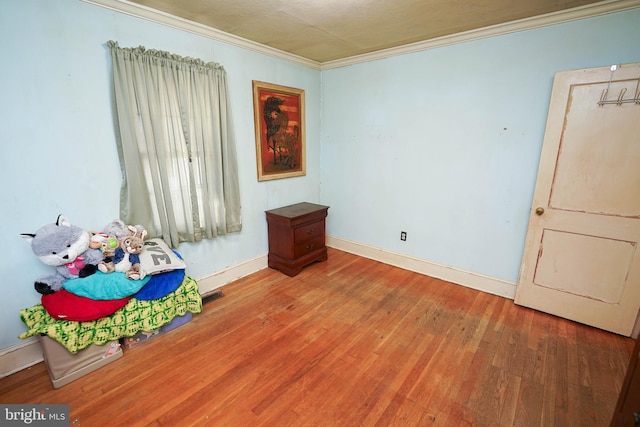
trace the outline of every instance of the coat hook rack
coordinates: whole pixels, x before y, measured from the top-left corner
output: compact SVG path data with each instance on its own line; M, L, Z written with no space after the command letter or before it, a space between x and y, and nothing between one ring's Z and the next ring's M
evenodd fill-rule
M619 106L625 103L635 103L636 105L640 105L640 75L636 84L636 88L634 92L634 97L625 99L624 96L627 92L627 88L622 88L619 93L617 99L608 100L608 96L611 83L614 74L617 69L617 65L611 65L611 71L609 81L606 89L604 89L601 95L598 105L602 106L606 104L615 104Z

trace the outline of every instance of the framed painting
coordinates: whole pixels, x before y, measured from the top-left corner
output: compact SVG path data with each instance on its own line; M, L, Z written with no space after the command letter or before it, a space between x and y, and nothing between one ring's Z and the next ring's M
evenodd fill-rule
M253 81L254 122L255 128L257 166L258 181L262 181L299 176L304 176L306 172L305 131L305 103L304 90L257 81Z

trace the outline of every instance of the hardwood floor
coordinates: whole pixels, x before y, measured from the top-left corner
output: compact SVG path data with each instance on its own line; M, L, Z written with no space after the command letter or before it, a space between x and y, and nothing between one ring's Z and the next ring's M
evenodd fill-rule
M43 363L0 380L0 403L70 403L72 426L445 426L608 426L633 348L633 340L514 305L511 300L468 289L329 248L329 261L309 266L293 279L269 268L221 288L225 296L205 304L203 312L186 325L126 352L124 357L58 390L53 390Z

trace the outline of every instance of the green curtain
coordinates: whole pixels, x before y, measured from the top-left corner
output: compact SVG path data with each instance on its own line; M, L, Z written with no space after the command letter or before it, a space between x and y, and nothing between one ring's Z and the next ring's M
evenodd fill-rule
M120 216L126 223L144 225L151 237L161 237L175 249L181 241L195 241L241 230L240 200L235 142L225 71L222 66L143 47L121 49L115 41L109 41L115 98L117 141L123 177L121 192Z

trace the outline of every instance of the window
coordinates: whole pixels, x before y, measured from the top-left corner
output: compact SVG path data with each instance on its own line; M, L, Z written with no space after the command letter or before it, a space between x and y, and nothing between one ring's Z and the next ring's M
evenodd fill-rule
M235 142L226 81L226 72L220 65L144 48L119 48L116 42L110 41L118 132L118 147L123 177L120 210L121 219L130 224L140 224L147 228L150 236L162 236L173 248L183 241L195 241L241 230L240 202Z

